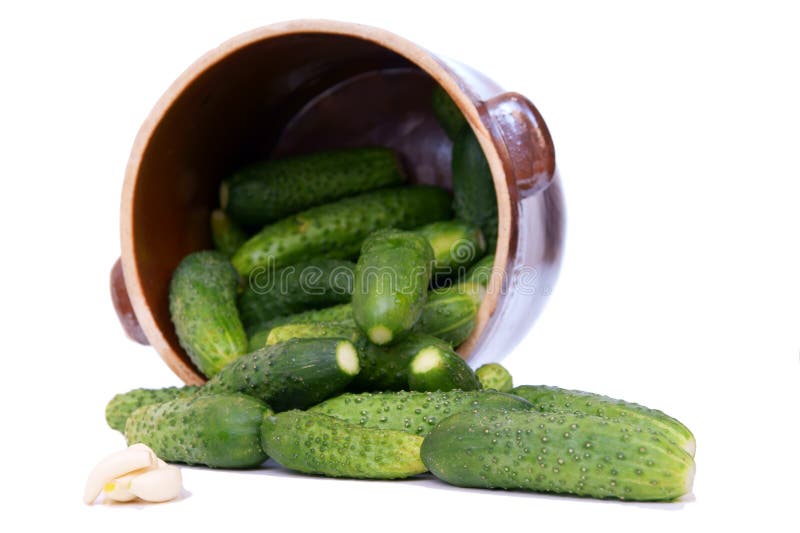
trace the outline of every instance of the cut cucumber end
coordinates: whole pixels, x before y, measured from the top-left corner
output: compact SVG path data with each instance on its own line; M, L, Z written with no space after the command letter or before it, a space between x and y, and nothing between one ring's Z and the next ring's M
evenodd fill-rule
M691 464L687 471L686 476L684 488L684 492L682 496L685 496L691 493L693 489L693 483L695 475L696 469L696 465L693 460Z
M375 344L380 345L384 345L389 343L393 339L393 335L390 329L382 325L378 325L373 327L369 329L368 334L369 339Z
M682 445L682 447L689 455L693 457L695 456L696 448L696 439L692 438L688 440Z
M411 363L411 371L416 374L420 374L428 372L433 369L441 366L443 362L440 350L433 346L429 346L420 350Z
M360 366L357 351L354 345L349 341L343 340L337 344L336 353L336 358L337 364L342 371L350 376L354 376L360 372Z

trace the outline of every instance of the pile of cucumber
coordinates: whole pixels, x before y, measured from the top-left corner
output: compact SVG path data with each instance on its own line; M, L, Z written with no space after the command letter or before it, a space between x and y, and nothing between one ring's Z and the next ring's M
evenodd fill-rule
M169 294L170 312L180 344L208 380L203 386L139 389L115 396L105 408L108 425L124 434L129 444L143 442L165 461L222 468L256 468L269 458L297 472L339 477L398 480L427 472L457 486L531 490L627 500L673 500L692 490L695 438L683 424L661 412L599 395L544 386L513 386L510 373L498 363L473 369L454 351L470 335L489 282L497 236L496 202L489 169L474 135L445 91L435 90L432 107L444 130L453 138L453 195L437 187L403 185L405 174L396 154L384 147L340 150L269 161L248 167L224 181L211 225L216 250L195 252L184 258L173 273Z

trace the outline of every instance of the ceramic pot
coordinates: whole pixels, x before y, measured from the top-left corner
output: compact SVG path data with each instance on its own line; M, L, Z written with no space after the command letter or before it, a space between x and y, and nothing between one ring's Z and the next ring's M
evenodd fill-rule
M504 91L481 73L432 53L388 31L349 23L317 20L298 20L266 26L235 37L194 62L166 91L139 130L127 167L121 203L121 257L112 270L112 298L126 332L133 340L153 346L167 364L188 385L205 381L180 346L168 313L168 286L173 269L188 252L210 248L209 212L217 206L219 181L243 164L263 158L330 148L383 144L399 151L407 162L413 182L450 186L450 142L431 114L430 96L435 83L444 88L461 110L478 139L488 161L496 189L499 223L493 284L480 309L475 331L458 351L474 365L502 359L525 336L542 309L555 283L562 255L564 236L564 206L552 140L542 117L532 103L522 95Z

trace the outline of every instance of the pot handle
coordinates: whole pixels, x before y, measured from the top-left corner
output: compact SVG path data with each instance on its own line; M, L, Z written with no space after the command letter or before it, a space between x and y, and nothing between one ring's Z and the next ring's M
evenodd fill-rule
M547 126L538 110L527 98L517 92L506 92L493 97L486 102L487 109L491 118L495 136L506 149L512 178L516 183L520 196L524 198L535 194L546 188L555 178L556 171L554 146Z
M111 300L123 328L127 336L132 340L143 345L150 345L137 319L132 307L125 283L120 259L118 258L111 269L110 278L110 282Z

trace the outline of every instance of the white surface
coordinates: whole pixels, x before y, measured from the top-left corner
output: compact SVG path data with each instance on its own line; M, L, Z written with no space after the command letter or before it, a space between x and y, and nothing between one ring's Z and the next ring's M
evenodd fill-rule
M797 527L800 312L798 113L797 18L779 4L759 3L747 9L731 5L671 2L658 9L639 4L483 2L468 10L466 2L355 3L331 2L106 3L4 4L0 11L0 146L0 175L4 179L2 297L2 473L0 530L77 525L83 530L218 530L229 525L256 531L327 530L484 530L510 525L525 530L695 531L736 526L784 531ZM695 496L683 504L642 505L529 494L454 489L433 480L381 483L330 480L290 475L272 466L262 471L233 473L184 468L187 496L177 504L89 508L80 503L85 477L98 459L124 445L121 437L104 426L103 405L114 393L137 387L179 384L153 351L124 340L111 306L107 286L108 270L118 254L118 208L123 172L134 134L159 95L191 61L227 38L262 24L305 16L356 21L380 26L484 71L506 87L526 94L542 110L555 140L568 206L568 239L562 275L548 308L525 342L504 361L519 383L545 383L600 392L661 408L685 422L698 436Z

